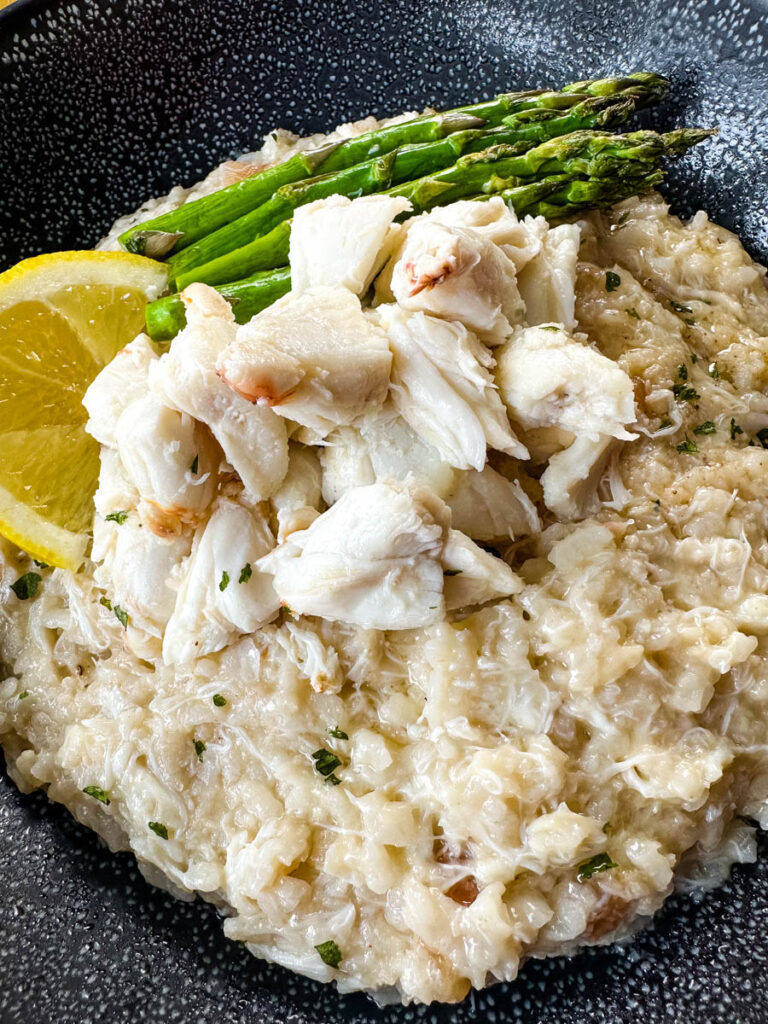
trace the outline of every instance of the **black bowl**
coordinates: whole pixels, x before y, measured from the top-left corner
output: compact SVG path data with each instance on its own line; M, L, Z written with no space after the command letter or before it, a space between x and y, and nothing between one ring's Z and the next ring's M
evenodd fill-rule
M191 183L218 161L254 147L263 133L279 125L302 131L328 128L347 118L484 97L496 91L642 68L662 71L674 79L673 97L649 123L718 125L721 135L672 170L666 192L682 214L704 207L714 219L738 231L756 258L768 259L768 7L765 0L382 0L63 0L57 3L20 0L0 15L0 269L34 252L91 246L117 216L178 182ZM570 960L531 962L515 983L472 996L458 1008L379 1009L362 996L347 997L264 964L223 939L215 911L201 904L179 904L145 884L130 857L107 855L96 839L41 796L22 797L5 778L0 785L0 1021L4 1024L112 1024L131 1021L304 1024L327 1022L485 1021L551 1024L674 1022L678 1024L764 1024L768 1019L768 859L735 871L729 885L698 900L676 898L632 947L594 951Z

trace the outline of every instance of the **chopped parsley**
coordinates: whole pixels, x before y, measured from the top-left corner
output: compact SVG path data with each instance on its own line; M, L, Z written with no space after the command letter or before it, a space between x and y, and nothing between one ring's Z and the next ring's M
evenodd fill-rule
M218 586L221 592L225 591L229 584L230 580L229 574L224 570L222 573L221 579Z
M541 327L542 330L552 332L556 332L560 330L559 326L551 325L546 325Z
M29 691L25 689L24 691L23 691L19 694L17 699L20 701L27 698L29 695Z
M314 946L325 964L336 969L343 958L343 954L334 940L328 940Z
M348 734L337 726L329 730L329 735L337 739L344 740L348 740L349 738Z
M605 277L605 282L606 292L610 293L617 289L621 283L621 279L619 275L612 271L607 271Z
M736 424L735 419L731 418L730 423L730 439L735 440L737 436L743 434L743 430L740 426Z
M104 517L106 521L112 521L119 525L123 525L130 513L126 510L120 510L110 513Z
M104 805L109 806L111 801L107 793L99 787L95 786L88 786L83 789L83 793L97 800Z
M45 563L36 559L33 559L34 564L40 568L45 569L50 567L48 563Z
M609 870L618 866L607 853L600 853L579 865L577 869L577 881L583 882L591 878L598 873Z
M336 786L341 784L341 779L337 777L334 773L333 773L324 778L324 783L331 785Z
M33 598L36 596L42 578L39 573L31 572L27 572L21 576L11 585L11 589L19 600L25 600Z
M169 837L167 826L163 823L152 821L148 821L148 828L159 837L167 841Z
M617 221L617 226L621 227L626 223L630 216L630 212L628 210L623 212L620 216Z
M704 421L704 422L693 428L693 433L697 435L708 435L716 433L716 424L712 421Z
M708 372L710 376L714 379L719 379L720 377L719 370L716 362L712 362L708 368Z
M680 401L691 401L699 399L700 397L699 393L691 386L686 384L675 384L673 387L673 393L675 398Z
M768 448L768 427L760 429L761 430L757 431L756 436L760 443L763 448Z
M695 442L686 437L685 440L677 445L677 451L681 453L692 454L698 453L699 449Z
M226 706L228 702L225 697L218 693L212 697L213 704L217 707L222 707Z
M99 603L110 611L112 611L112 605L110 600L106 596L102 596L99 601Z
M444 570L443 575L446 577L453 577L461 574L464 570L456 569L447 569L449 570Z
M120 605L114 605L112 609L114 614L123 627L123 628L127 628L129 621L129 615Z
M657 429L659 431L667 429L673 425L671 420L667 418L662 420Z
M641 319L640 316L634 307L628 307L625 311L627 315L634 319L639 320Z
M678 376L680 380L685 381L688 379L688 372L687 368L684 364L678 367Z
M250 563L246 563L240 572L238 582L240 584L246 583L250 579L252 575L252 568Z
M198 739L194 739L194 747L198 761L202 763L204 753L207 748L205 743Z
M673 300L670 300L670 306L675 312L680 313L693 313L692 308L684 305Z
M190 472L195 475L198 473L199 465L199 455L196 455L190 467Z
M684 317L683 322L688 326L695 326L697 321L693 318L688 317Z
M320 748L311 755L315 763L314 767L318 773L330 780L332 775L334 780L336 778L333 774L336 768L340 766L342 762L334 753L324 748ZM338 781L333 781L332 784L338 784Z
M698 355L694 352L691 352L691 361L693 364L697 363L698 359Z

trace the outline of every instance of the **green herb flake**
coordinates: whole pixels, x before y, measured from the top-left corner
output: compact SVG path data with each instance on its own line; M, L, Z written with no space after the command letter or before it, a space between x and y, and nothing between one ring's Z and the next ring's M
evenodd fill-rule
M217 707L222 707L226 706L228 702L225 697L218 693L212 697L213 704Z
M553 325L544 325L539 329L550 332L557 332L561 329L557 326Z
M26 699L29 695L29 691L25 689L18 695L17 699L20 701Z
M348 734L337 726L329 730L329 735L334 738L341 740L348 740L349 738Z
M224 570L222 573L221 579L218 585L221 592L225 591L229 584L230 580L229 574Z
M39 585L42 580L40 574L33 572L27 572L21 576L11 585L11 589L19 600L26 600L34 598L38 591Z
M621 285L621 279L619 275L612 271L607 271L605 277L605 286L608 293L615 291Z
M159 837L167 841L169 837L167 826L163 823L152 821L148 821L148 828Z
M675 384L673 387L673 393L675 398L679 401L691 401L699 399L700 395L692 386L683 384Z
M336 786L341 784L341 780L333 773L324 778L324 783L331 785Z
M126 510L120 510L110 513L105 516L105 520L114 522L118 525L123 525L129 516L129 512Z
M106 596L102 596L99 601L99 603L110 611L112 611L112 605L110 600Z
M710 376L714 379L719 379L720 377L719 370L716 362L712 362L708 368L708 372Z
M205 743L202 740L196 739L194 741L194 747L198 761L201 763L203 762L203 757L204 753L207 748Z
M640 316L634 307L628 307L625 311L627 315L634 319L639 320L641 319Z
M332 752L324 748L320 748L311 755L315 762L314 766L317 772L325 777L329 777L342 763L340 759Z
M686 437L685 440L677 445L677 451L681 453L692 454L698 453L699 449L695 442Z
M328 940L314 946L325 964L333 968L337 968L343 957L341 950L334 940Z
M238 582L240 584L246 583L250 579L252 575L252 568L250 563L246 563L244 567L241 570L239 575Z
M688 371L687 367L683 364L678 367L678 376L680 380L684 381L688 381Z
M190 472L197 476L199 468L199 455L196 455L193 461L190 466Z
M684 316L683 321L687 326L691 327L696 325L696 320L693 318L685 317Z
M107 793L99 787L95 786L87 786L81 791L85 794L97 800L106 806L109 806L111 801Z
M124 628L127 628L129 621L129 615L120 605L114 605L112 610L115 616Z
M617 221L617 226L620 227L624 225L628 220L630 216L630 212L628 210L623 212L620 216Z
M670 300L670 305L671 309L678 313L692 313L692 308L684 305L673 300Z
M762 429L756 432L756 436L760 443L763 448L768 448L768 427Z
M732 441L736 439L737 435L743 434L743 430L740 426L736 424L735 419L731 418L730 423L730 438Z
M695 352L691 352L691 362L694 364L698 362L698 356Z
M656 430L661 431L667 429L673 425L671 420L667 418L663 419Z
M693 428L693 433L697 435L710 435L716 433L716 424L712 421L705 421Z
M577 869L577 881L582 882L592 878L595 874L609 870L618 866L607 853L600 853L579 865Z
M48 563L45 563L36 559L33 559L33 563L39 568L46 569L50 567Z
M453 577L461 574L464 570L456 569L448 569L443 572L444 577Z

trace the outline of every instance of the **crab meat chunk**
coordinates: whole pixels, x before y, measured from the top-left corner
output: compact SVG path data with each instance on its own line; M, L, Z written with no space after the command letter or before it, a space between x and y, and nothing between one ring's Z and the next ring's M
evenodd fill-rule
M521 329L497 354L496 381L512 417L525 428L556 426L593 440L605 434L624 440L633 440L638 436L625 430L636 419L633 385L629 376L614 362L585 344L574 339L559 325Z
M502 559L483 550L463 533L455 529L450 529L443 552L442 561L444 572L444 597L446 609L451 610L485 603L489 601L519 593L523 587L522 581Z
M120 460L139 495L142 516L151 530L161 536L169 536L179 532L183 525L196 525L211 503L217 487L217 469L220 457L217 447L205 427L189 416L167 407L154 394L148 393L124 409L117 423L115 433Z
M401 197L373 195L351 200L345 196L335 195L297 208L292 220L290 243L290 257L292 289L296 294L317 286L342 287L361 297L389 255L401 229L392 223L398 215L411 209L411 202Z
M321 485L322 473L319 458L315 449L291 441L290 448L288 473L272 499L278 522L278 542L281 543L290 533L307 528L317 516L322 503Z
M222 379L238 395L260 407L269 407L280 415L307 429L301 440L320 440L335 427L352 423L358 416L381 406L388 392L391 357L386 337L362 312L359 300L349 291L339 288L313 288L299 295L291 293L241 327L219 357L216 368Z
M526 322L530 325L555 322L563 324L569 331L576 328L575 307L575 292L576 270L580 241L580 228L574 224L563 224L547 231L540 252L527 264L518 277L518 287L526 307Z
M392 393L395 406L417 435L435 447L445 462L459 469L483 469L488 446L521 458L527 457L527 451L514 434L492 376L493 358L487 348L463 326L421 313L409 314L397 306L380 306L374 313L388 334L393 355Z
M349 490L330 509L317 518L307 530L291 535L286 542L260 561L259 570L274 573L274 586L282 602L296 612L352 624L367 629L409 629L438 622L444 615L442 553L450 515L445 505L425 488L378 483Z
M426 217L414 223L408 232L392 269L391 291L398 304L408 311L426 313L461 323L488 344L499 344L511 335L513 325L523 322L525 307L517 287L515 263L486 236L470 228L450 227Z
M273 535L264 516L226 498L219 498L208 522L197 531L190 556L184 566L173 612L168 623L163 640L163 657L168 664L180 664L222 649L244 634L251 633L272 620L280 607L270 576L259 571L258 562L274 545Z
M569 447L551 456L547 468L541 478L544 504L559 517L566 520L581 519L596 512L600 504L597 489L613 450L619 447L614 438L604 435L595 440L585 437L577 437Z
M158 356L149 337L141 333L136 339L119 351L94 379L83 396L82 403L90 417L85 428L100 444L116 448L115 428L119 418L126 407L146 393L148 376L150 364L158 360Z
M540 531L540 520L534 504L516 480L510 480L487 464L480 472L469 470L459 475L456 486L445 498L452 512L452 525L473 539L489 542L509 541L522 536Z
M239 475L250 498L258 502L270 497L285 476L288 466L288 443L285 422L267 407L253 405L236 394L220 380L216 372L216 360L224 348L235 339L236 327L230 306L215 290L203 284L192 284L181 295L186 305L187 326L174 339L168 352L150 370L150 387L166 404L206 424L220 445L227 461Z
M513 262L518 274L540 251L548 229L546 220L542 217L526 216L522 221L500 196L493 196L486 201L463 200L432 210L428 216L433 222L449 227L469 228L497 245Z

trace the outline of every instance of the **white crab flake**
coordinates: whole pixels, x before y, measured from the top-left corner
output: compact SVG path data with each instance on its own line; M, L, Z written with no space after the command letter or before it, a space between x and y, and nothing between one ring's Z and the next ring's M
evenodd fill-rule
M470 470L458 475L456 487L444 498L452 511L452 525L473 539L490 542L508 540L540 531L540 522L536 507L516 480L508 479L487 464L481 472Z
M522 581L502 559L483 550L463 533L455 529L450 529L443 551L444 583L444 597L446 609L450 610L476 605L518 593L523 589Z
M260 571L274 573L274 586L282 602L296 612L354 624L369 629L409 629L438 621L444 614L442 552L450 514L445 506L426 489L379 483L350 490L306 530L291 535L286 542L259 562Z
M539 253L548 230L547 222L541 217L534 218L527 215L521 222L500 196L493 196L486 201L463 200L431 211L429 217L435 223L450 227L469 228L497 245L513 262L518 274Z
M280 484L288 469L288 446L285 422L267 407L254 406L236 394L219 379L216 372L216 360L227 344L234 340L236 329L231 308L217 292L203 284L193 284L181 294L186 305L187 326L173 341L169 351L150 370L150 388L167 404L206 423L222 448L227 460L241 478L251 498L258 501L269 497Z
M468 228L448 227L426 216L413 223L395 260L391 273L391 292L401 308L414 312L419 311L462 323L489 344L500 344L511 334L513 325L521 323L526 309L517 289L515 263L485 235Z
M358 299L348 291L338 288L313 288L299 295L288 294L240 329L218 358L217 371L233 391L260 406L270 406L275 412L307 428L301 440L319 441L336 426L348 424L367 411L380 407L386 397L391 364L391 357L385 336L362 312Z
M263 515L226 498L219 498L209 521L197 531L190 555L184 567L173 612L166 628L163 645L163 659L170 664L183 663L223 648L243 634L251 633L272 620L280 607L270 577L258 571L257 562L274 546L274 538Z
M483 469L488 446L521 458L527 457L527 451L514 435L491 374L494 361L488 349L461 325L420 313L409 314L396 305L380 306L374 314L388 334L393 355L392 393L395 406L417 434L435 447L445 461L459 469Z
M298 208L291 221L290 256L292 291L298 293L317 286L342 287L361 297L376 274L390 254L401 230L393 221L398 215L411 209L411 203L404 198L374 195L352 200L339 194Z
M625 426L635 421L634 393L631 379L615 362L573 338L559 324L546 327L532 327L521 330L497 354L496 380L505 403L514 419L526 428L557 426L594 440L605 434L624 440L633 440L638 436L627 431Z
M90 417L85 428L101 445L116 447L115 429L120 415L130 403L146 394L149 365L157 360L158 356L148 336L141 333L136 339L119 351L109 364L97 375L84 394L82 403Z
M618 444L611 436L601 436L594 440L585 436L576 438L569 447L551 456L547 468L541 478L545 506L564 519L579 519L595 512L599 506L597 487L605 470L612 451Z
M574 224L564 224L548 230L544 236L541 250L525 267L518 277L518 287L526 307L526 321L530 326L545 323L561 323L570 331L576 328L575 309L575 292L576 270L580 240L580 228Z

